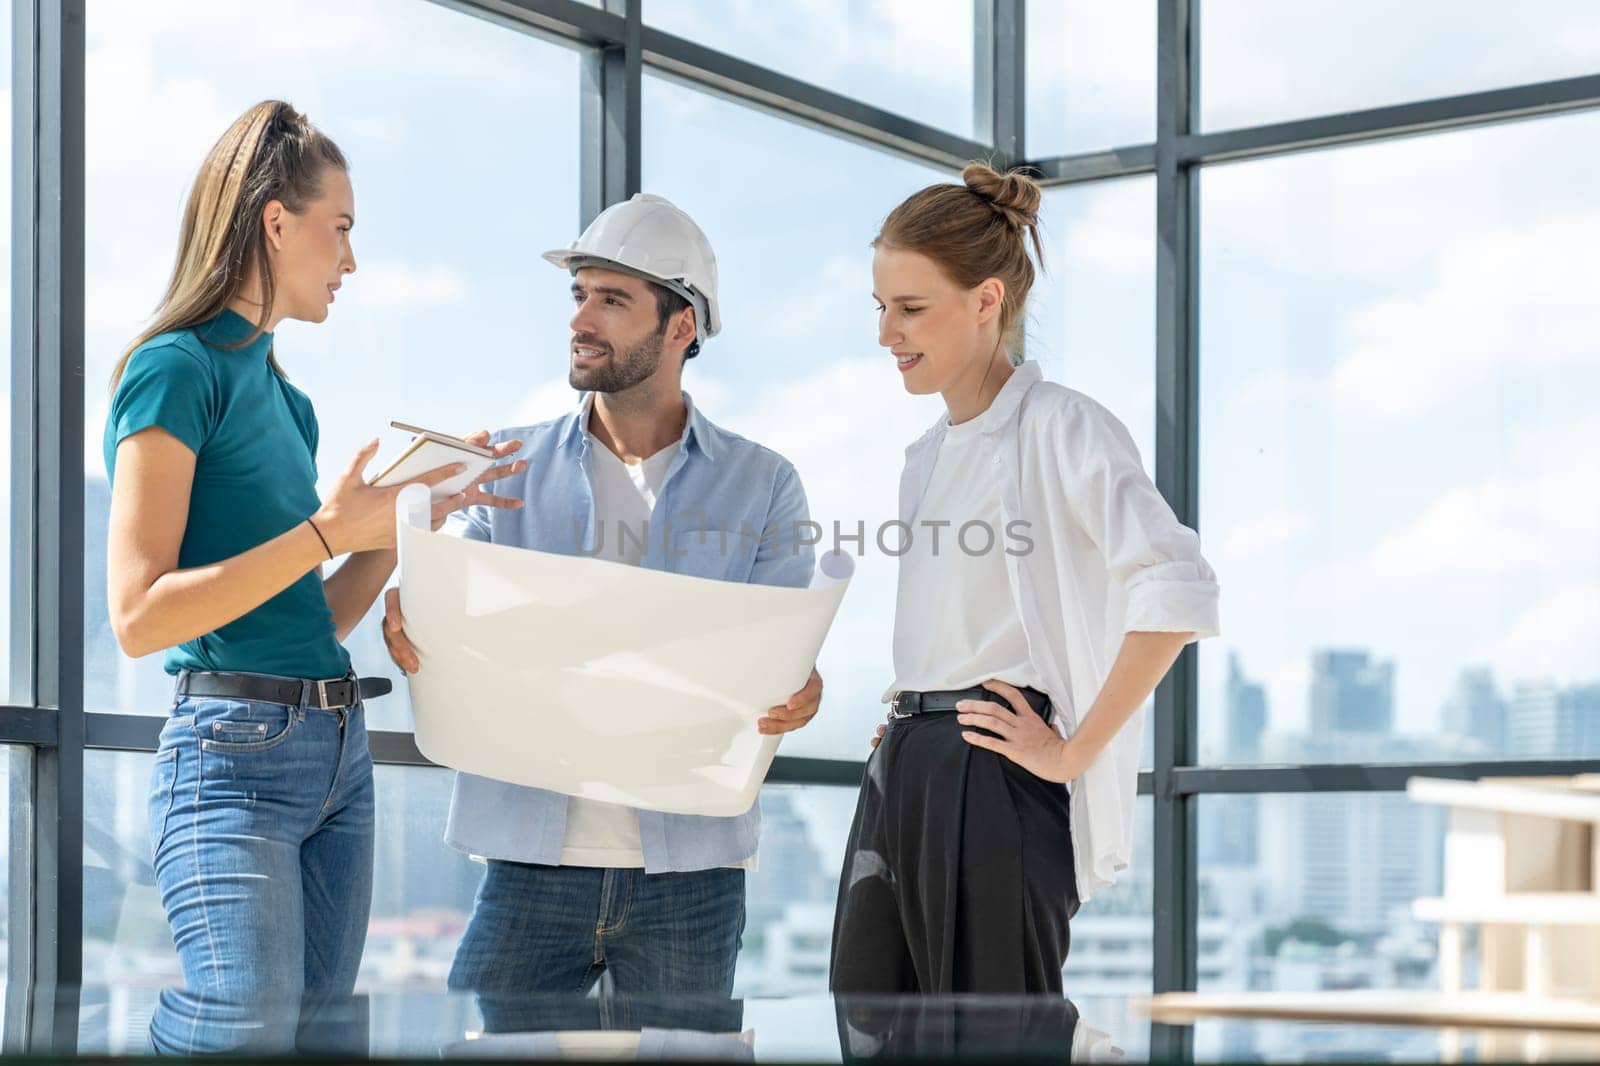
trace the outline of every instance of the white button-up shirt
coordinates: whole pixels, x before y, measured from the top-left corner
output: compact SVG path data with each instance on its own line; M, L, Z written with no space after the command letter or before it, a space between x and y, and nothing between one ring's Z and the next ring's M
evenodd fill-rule
M1219 587L1194 531L1181 524L1145 472L1130 434L1109 411L1083 394L1043 379L1039 365L1029 360L1016 369L980 419L981 445L998 484L1005 523L1021 519L1032 549L1005 554L1011 597L1022 620L1031 660L1055 709L1054 726L1069 737L1101 691L1126 632L1191 632L1199 639L1217 634ZM1113 884L1130 859L1143 715L1136 712L1071 787L1070 807L1079 900ZM913 525L947 427L945 415L907 450L898 503L902 522Z

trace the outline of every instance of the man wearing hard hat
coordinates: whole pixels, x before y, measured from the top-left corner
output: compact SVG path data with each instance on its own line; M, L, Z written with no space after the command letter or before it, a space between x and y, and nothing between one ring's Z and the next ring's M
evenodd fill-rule
M815 565L810 545L797 531L809 519L805 495L795 468L779 454L710 423L680 386L683 364L720 330L716 261L704 234L688 215L661 197L641 194L600 214L572 246L543 257L571 274L570 385L584 393L576 410L557 420L496 433L494 442L522 439L526 471L497 483L521 508L472 507L459 531L468 538L564 554L584 554L695 576L792 587L806 586ZM487 870L449 978L450 987L491 995L586 992L605 970L619 993L694 992L730 995L744 920L745 871L753 864L759 835L759 808L731 818L672 815L595 802L458 773L445 836L452 847L487 859ZM823 683L814 670L807 685L759 722L763 734L801 728L818 711ZM397 665L412 672L420 665L402 630L398 590L389 590L384 634Z

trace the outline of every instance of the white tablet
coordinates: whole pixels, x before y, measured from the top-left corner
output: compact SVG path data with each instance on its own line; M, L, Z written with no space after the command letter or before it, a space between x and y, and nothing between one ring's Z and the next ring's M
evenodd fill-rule
M436 501L464 491L487 469L497 463L492 448L476 445L452 436L393 422L397 428L405 429L416 434L405 450L370 483L376 487L388 487L406 483L440 467L460 462L467 465L462 473L431 488L431 498Z

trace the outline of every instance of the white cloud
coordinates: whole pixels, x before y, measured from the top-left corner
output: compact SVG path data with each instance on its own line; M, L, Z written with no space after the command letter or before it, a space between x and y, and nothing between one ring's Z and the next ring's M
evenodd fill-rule
M1348 319L1350 354L1335 370L1332 384L1342 414L1408 418L1449 402L1453 397L1500 373L1543 372L1569 362L1600 362L1592 252L1600 240L1600 211L1556 216L1532 224L1494 229L1446 241L1437 251L1437 271L1432 285L1413 296L1395 296L1355 312Z
M808 81L878 102L887 82L929 87L969 86L974 52L971 45L972 7L969 0L808 0L798 13L792 4L774 4L764 0L725 0L720 4L699 0L657 0L651 20L673 33L758 62L775 66Z
M1207 0L1204 17L1201 96L1206 127L1221 128L1327 111L1338 111L1594 72L1595 38L1600 19L1591 0L1541 0L1537 4L1461 3L1456 0L1415 0L1400 4L1379 0L1297 0L1293 3L1267 4L1237 0Z
M823 261L813 282L784 292L764 292L757 295L756 302L745 317L747 321L761 324L761 335L768 337L801 337L815 334L819 327L851 322L860 323L860 329L851 333L862 338L863 344L875 344L876 330L872 296L871 252L863 240L861 253L854 255L834 255ZM754 352L740 357L759 358Z
M1543 456L1540 468L1519 467L1514 473L1497 472L1477 482L1451 488L1417 485L1417 497L1428 502L1415 516L1392 525L1374 543L1337 561L1303 570L1295 596L1298 601L1325 606L1358 606L1382 591L1411 605L1443 602L1450 595L1490 579L1515 585L1566 572L1587 583L1600 563L1592 548L1600 537L1600 495L1579 489L1592 481L1590 449ZM1251 521L1236 525L1227 545L1241 535L1248 541L1259 523Z
M256 19L235 5L195 0L142 0L138 4L94 3L86 26L87 44L92 51L122 42L157 43L185 52L193 65L224 58L236 84L251 80L260 84L258 99L273 94L268 78L280 86L345 84L374 76L435 80L464 88L526 85L535 74L529 59L545 58L552 49L525 35L493 26L486 19L429 3L396 4L382 0L340 0L336 5L316 0L279 0L271 20ZM304 99L292 99L299 106L308 106Z
M1027 138L1031 155L1039 156L1148 141L1154 137L1156 81L1155 73L1156 3L1108 3L1103 0L1052 0L1029 5L1027 13Z
M1091 195L1077 200L1087 205L1082 212L1066 221L1053 223L1061 238L1059 249L1068 270L1109 274L1114 277L1141 279L1153 276L1155 267L1154 202L1149 189L1141 183L1136 195L1118 194L1115 186L1109 187L1106 195ZM1052 198L1046 201L1046 212L1060 200ZM1047 218L1045 225L1047 232L1053 225Z
M564 375L542 382L529 391L516 408L516 413L512 421L515 425L530 425L560 417L573 409L579 394L568 385L567 377Z
M1230 381L1229 398L1241 406L1263 409L1278 412L1294 409L1300 405L1324 403L1327 395L1327 382L1325 378L1312 373L1296 372L1280 367L1265 366L1242 381L1235 378Z
M445 306L462 303L469 284L456 270L443 264L417 265L397 259L379 259L359 263L357 272L348 283L350 302L366 310L408 309Z
M1233 525L1217 552L1218 558L1231 558L1244 562L1265 551L1279 549L1291 542L1312 527L1312 518L1306 513L1279 510L1260 514Z
M717 421L719 416L711 415L711 412L724 412L732 410L740 397L718 377L708 375L702 376L696 363L689 363L683 375L683 389L691 395L697 410Z
M1558 588L1509 621L1504 634L1483 643L1475 652L1476 657L1492 662L1501 678L1548 678L1560 683L1593 682L1600 653L1600 601L1592 581L1580 581Z
M1540 495L1535 487L1497 480L1449 492L1435 500L1417 520L1386 537L1371 554L1366 570L1373 578L1414 582L1434 578L1486 577L1535 565L1539 562L1542 536L1547 530L1537 507Z
M1592 211L1592 179L1584 166L1551 169L1543 163L1560 144L1583 143L1600 132L1600 114L1578 114L1287 155L1273 159L1208 167L1201 182L1204 268L1213 279L1219 260L1239 260L1271 274L1290 292L1335 278L1360 284L1401 286L1412 283L1418 271L1434 271L1440 248L1474 232L1527 225L1533 218Z

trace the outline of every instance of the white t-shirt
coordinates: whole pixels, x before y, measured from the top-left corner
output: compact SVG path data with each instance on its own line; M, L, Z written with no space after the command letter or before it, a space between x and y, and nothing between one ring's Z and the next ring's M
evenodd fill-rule
M597 558L639 566L642 545L648 542L648 525L653 507L668 468L679 447L677 441L636 464L627 464L589 433L592 487L595 499L596 537L603 538ZM645 864L637 813L627 806L569 797L565 835L560 862L563 866L618 868L642 868Z
M979 446L980 417L946 428L929 483L911 524L909 549L900 557L893 645L896 690L926 691L964 689L996 677L1018 687L1039 687L1039 676L1031 663L1022 621L1013 600L1006 570L1006 547L1021 550L1021 542L1008 537L996 478L987 449Z

